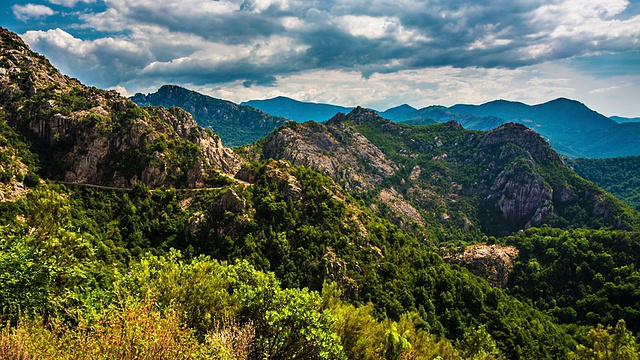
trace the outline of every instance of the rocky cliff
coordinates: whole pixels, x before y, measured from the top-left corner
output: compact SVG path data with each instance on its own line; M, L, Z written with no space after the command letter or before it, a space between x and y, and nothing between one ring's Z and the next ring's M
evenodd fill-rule
M258 140L268 134L276 128L289 121L285 118L271 115L250 106L239 105L229 101L218 99L205 95L174 85L164 85L155 93L144 95L139 93L130 98L140 106L163 106L168 108L176 106L181 107L192 114L200 126L211 129L218 134L226 146L239 146L248 144Z
M627 229L637 218L637 214L596 187L582 179L566 167L562 159L541 136L523 125L507 123L489 132L464 130L456 121L425 127L391 123L368 109L357 108L348 114L339 114L324 124L309 122L281 127L262 141L246 149L248 154L257 154L256 158L282 159L317 170L341 183L345 188L364 197L373 210L425 238L448 237L455 233L464 238L481 232L498 235L545 224L560 226L610 226ZM575 216L578 210L583 216Z
M218 171L233 174L240 168L240 161L232 151L223 147L217 135L198 127L192 117L184 111L155 108L147 111L113 91L106 91L84 86L78 80L67 77L54 68L47 59L31 51L18 36L4 29L0 29L0 114L9 125L27 138L32 150L46 160L43 172L46 176L65 181L127 187L141 181L152 187L170 186L185 187L202 186L215 177Z

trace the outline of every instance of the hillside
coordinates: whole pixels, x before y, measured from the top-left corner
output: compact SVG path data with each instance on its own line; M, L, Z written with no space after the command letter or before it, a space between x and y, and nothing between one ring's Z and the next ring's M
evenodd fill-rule
M336 105L298 101L286 97L280 96L271 99L259 100L252 100L242 103L242 105L250 106L262 110L271 115L284 117L299 122L304 122L310 120L321 122L325 121L329 119L339 112L347 112L354 109Z
M568 165L577 173L584 178L597 184L604 189L623 200L640 212L640 174L637 169L640 169L640 157L628 157L604 159L568 159Z
M316 123L290 124L277 130L247 152L262 158L284 159L316 170L337 180L347 189L362 196L378 214L393 219L398 225L436 242L447 238L472 239L480 234L503 235L514 231L544 224L565 227L609 227L629 229L638 224L638 215L624 204L575 174L563 162L559 155L536 133L522 125L506 124L488 133L466 130L455 122L425 127L416 127L391 122L368 110L357 108L347 115L339 114L324 125ZM575 216L576 211L585 215L579 218Z
M230 147L234 147L248 144L257 141L279 126L290 120L280 117L272 116L260 110L248 106L238 105L228 101L218 99L176 86L164 85L157 92L145 95L137 94L129 99L141 106L163 106L169 108L176 106L181 108L192 114L198 125L210 129L219 135L224 145Z
M99 358L234 359L548 359L581 358L595 351L639 355L631 330L638 332L637 295L638 213L566 168L561 157L536 133L512 122L489 132L465 130L456 122L419 127L394 123L362 108L334 116L325 124L288 122L257 142L234 151L224 147L215 133L199 127L189 113L178 108L141 107L113 92L90 88L57 72L44 57L30 51L18 36L0 28L0 280L0 320L0 356L51 359ZM517 247L522 255L505 274L505 289L495 286L461 266L449 264L442 255L478 242ZM546 289L565 289L561 299ZM514 234L500 240L489 235Z
M114 92L84 86L77 80L63 75L43 57L30 51L20 38L2 29L0 60L2 71L0 75L0 113L7 123L26 138L32 151L39 156L44 177L75 183L89 183L128 188L140 180L151 187L169 186L186 187L200 186L214 180L220 172L234 174L240 167L239 159L228 149L223 147L218 136L199 127L188 113L178 109L149 108L145 110Z

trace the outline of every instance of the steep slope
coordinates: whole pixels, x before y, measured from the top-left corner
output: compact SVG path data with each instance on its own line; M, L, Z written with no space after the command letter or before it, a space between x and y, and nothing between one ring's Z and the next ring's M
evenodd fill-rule
M231 147L245 145L258 140L289 120L281 117L272 116L262 111L249 106L236 105L232 102L218 99L189 90L178 86L164 85L155 93L145 95L138 93L129 99L141 106L163 106L169 108L175 106L179 107L191 113L200 126L213 130L221 138L223 145Z
M487 133L466 130L454 122L425 127L413 127L384 120L373 111L357 108L347 115L339 114L324 125L311 122L286 126L277 130L250 151L256 157L283 159L315 169L339 181L348 189L362 195L377 212L392 219L398 224L434 241L450 238L473 238L482 232L497 235L544 224L563 226L577 226L629 228L638 221L637 213L600 189L582 179L565 166L559 155L535 132L522 125L509 123Z
M640 174L638 170L640 167L640 156L634 157L626 157L603 159L589 159L585 158L577 159L567 159L568 165L581 176L586 179L593 182L614 195L623 200L640 212Z
M2 119L27 139L32 150L42 158L44 176L69 182L88 183L122 187L129 187L139 180L152 187L168 186L189 187L201 186L217 179L219 170L233 175L239 168L239 160L233 152L223 147L218 136L199 127L189 114L179 109L152 108L144 110L115 92L86 87L77 80L63 75L49 63L47 59L31 51L18 36L4 29L0 29L0 112Z
M280 96L271 99L259 100L252 100L242 103L241 105L251 106L264 111L269 114L276 116L280 116L300 122L304 122L310 120L321 122L328 120L339 112L349 112L354 108L350 108L336 105L298 101L290 98Z

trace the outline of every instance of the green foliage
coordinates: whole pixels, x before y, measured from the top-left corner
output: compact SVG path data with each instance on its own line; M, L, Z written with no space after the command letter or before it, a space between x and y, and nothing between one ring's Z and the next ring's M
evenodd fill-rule
M82 293L100 282L100 278L108 276L108 270L97 265L95 254L95 240L90 234L78 231L72 218L72 209L68 201L59 194L43 186L32 191L29 196L25 213L25 221L23 225L10 227L5 225L0 230L0 247L2 251L0 258L0 276L5 284L0 291L0 307L5 318L16 321L21 313L28 314L48 314L65 313L68 307L78 303Z
M578 345L575 351L569 354L569 359L608 360L635 360L640 359L640 351L636 345L634 337L626 328L626 324L623 320L619 320L614 329L610 326L605 327L599 325L588 332L586 345Z
M632 331L640 331L640 312L636 306L640 301L640 273L637 268L640 258L640 239L637 232L580 229L569 231L547 228L529 230L523 233L506 239L507 243L516 245L520 251L518 261L511 276L507 291L522 299L531 299L535 305L556 317L560 322L590 325L604 324L613 325L617 319L623 319L629 324Z
M227 265L202 257L186 262L179 260L179 253L172 252L168 258L146 257L132 267L129 275L124 276L121 286L138 297L155 299L163 306L178 309L185 317L184 322L203 336L214 329L216 324L230 322L255 328L255 338L249 358L289 359L293 358L316 359L338 359L343 357L338 337L329 330L333 319L328 312L320 309L321 299L317 293L296 289L282 289L273 275L258 272L246 262L239 262L234 265Z
M595 183L610 193L623 200L640 212L640 177L637 172L640 167L640 156L630 157L602 159L567 159L568 165L572 167L579 175L586 179Z

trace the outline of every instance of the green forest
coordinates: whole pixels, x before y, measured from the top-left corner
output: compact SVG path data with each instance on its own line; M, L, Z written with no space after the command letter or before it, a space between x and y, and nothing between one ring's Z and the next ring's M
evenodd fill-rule
M574 173L540 137L523 126L510 124L491 132L467 131L455 123L418 127L368 119L335 118L326 125L288 123L251 146L233 151L220 145L218 136L197 126L189 114L180 109L142 108L112 92L86 87L60 73L15 36L0 28L0 65L10 70L0 81L0 359L640 359L640 299L640 213ZM470 268L447 261L443 254L477 244L516 247L518 254L505 287L494 286ZM300 151L313 147L293 137L296 131L312 135L312 142L339 171L335 178L302 163L264 156L275 141L279 148ZM375 164L395 170L363 190L347 187L337 156L351 151L357 155L358 176L379 176ZM382 193L406 197L421 221L412 223L398 215L396 204L383 201ZM540 197L522 217L512 220L514 198ZM372 154L390 161L381 165L364 160ZM290 137L279 144L277 134L286 132ZM357 108L354 114L370 115Z
M586 179L595 183L602 188L623 200L640 212L640 176L638 170L640 167L640 157L636 156L630 157L600 159L589 159L585 158L575 159L567 159L568 165L574 169L578 174Z

